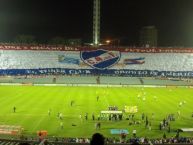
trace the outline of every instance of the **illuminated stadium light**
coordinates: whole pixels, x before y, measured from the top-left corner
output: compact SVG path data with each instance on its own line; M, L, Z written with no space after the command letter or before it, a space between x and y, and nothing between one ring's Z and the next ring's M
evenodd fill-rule
M93 16L93 43L95 46L99 45L100 41L99 43L100 39L100 0L94 0Z
M111 40L107 40L105 41L107 44L111 43Z

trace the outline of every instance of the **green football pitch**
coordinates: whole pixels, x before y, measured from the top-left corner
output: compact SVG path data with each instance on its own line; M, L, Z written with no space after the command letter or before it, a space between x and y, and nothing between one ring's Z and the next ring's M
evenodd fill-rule
M193 109L193 89L189 88L152 88L130 87L86 87L50 86L0 86L0 125L18 125L24 128L24 134L31 135L36 135L38 130L47 130L49 136L72 137L91 137L92 133L99 132L103 134L107 137L120 137L117 135L110 135L110 129L127 129L129 133L128 137L132 136L132 132L135 128L137 132L137 136L141 137L141 136L153 138L162 137L165 131L168 137L175 135L178 128L193 128L193 119L192 115ZM123 110L125 106L137 106L138 110L133 119L142 123L141 124L129 125L130 120L125 120L129 116L128 112L123 114L123 120L119 121L100 120L101 126L100 130L96 130L95 125L99 120L92 120L92 113L94 113L96 119L102 110L108 110L108 106L117 106L119 110ZM175 114L175 121L171 121L170 125L172 131L168 134L167 130L159 130L159 123L169 114ZM141 119L142 113L145 113L151 123L152 129L145 128L145 123ZM187 136L193 136L193 132L183 133L180 135ZM63 113L63 118L61 121L58 117L58 113ZM88 120L85 120L85 114L88 113ZM61 122L63 122L64 128L61 130ZM16 111L14 114L13 107L16 106ZM71 107L71 101L74 101L73 105ZM99 100L97 102L97 96L99 96ZM180 112L180 116L178 117L178 111ZM51 110L49 115L47 111ZM82 119L80 119L80 115L82 115ZM152 112L154 116L152 119Z

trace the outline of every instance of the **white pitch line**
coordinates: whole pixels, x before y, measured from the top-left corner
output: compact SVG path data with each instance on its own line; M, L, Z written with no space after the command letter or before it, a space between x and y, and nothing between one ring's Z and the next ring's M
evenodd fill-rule
M109 102L106 96L107 95L104 95L106 104L109 106L110 106Z
M39 125L42 121L42 120L46 118L43 116L42 115L41 119L39 119L38 123L36 123L32 130L34 131Z

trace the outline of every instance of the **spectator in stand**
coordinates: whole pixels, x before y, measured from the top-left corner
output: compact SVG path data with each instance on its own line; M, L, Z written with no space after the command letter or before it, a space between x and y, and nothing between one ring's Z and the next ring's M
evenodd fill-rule
M26 142L20 142L19 145L30 145L30 143Z
M93 134L90 144L91 145L104 145L105 143L105 139L103 135L99 133L94 133L96 134Z
M134 142L130 145L141 145L137 142Z

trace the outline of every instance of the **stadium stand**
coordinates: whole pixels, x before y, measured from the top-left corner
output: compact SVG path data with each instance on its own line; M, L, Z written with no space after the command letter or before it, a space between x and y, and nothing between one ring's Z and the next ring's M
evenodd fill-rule
M65 75L67 76L33 76L25 78L25 77L20 76L14 77L15 76L4 77L0 77L0 83L12 83L31 84L53 84L53 78L56 77L56 82L55 80L54 84L88 84L86 85L91 84L95 85L97 84L96 80L96 76L69 76ZM162 79L163 80L152 78L145 78L129 77L101 76L100 79L100 83L106 85L160 85L158 86L168 85L185 86L192 85L193 83L185 80L180 80ZM143 81L143 84L141 84L140 79L144 80Z
M96 84L96 75L101 76L100 83L103 84L140 85L193 85L189 78L193 78L193 54L192 49L166 49L162 48L158 49L134 49L127 48L118 50L106 50L102 48L90 51L89 48L69 48L65 48L45 46L18 46L0 45L0 77L0 83L35 83L42 84L46 83L51 84L51 83L62 84ZM178 78L177 81L172 80L169 78ZM186 78L189 80L185 81L181 78ZM93 55L97 57L89 57ZM56 77L55 81L52 80Z
M42 141L37 138L33 138L17 139L0 139L0 145L19 145L23 144L36 145L40 144L47 145L57 145L68 144L72 145L89 144L90 142L90 138L67 138L53 137L49 137L43 140ZM119 144L126 145L131 144L135 142L137 142L140 144L152 144L156 145L163 144L167 145L172 144L178 145L187 144L193 145L193 138L184 137L174 138L165 138L155 139L149 139L145 137L140 137L142 138L129 138L123 141L123 140L119 138L106 138L106 140L107 144L111 145L112 144Z
M63 54L70 55L70 57L79 59L81 58L78 58L80 52L76 52L74 53L67 51L68 52L52 51L30 51L24 50L20 51L14 50L1 50L0 53L1 54L0 69L28 69L49 68L72 68L76 69L80 68L77 64L73 64L73 62L69 63L70 62L64 63L59 63L58 60L59 55ZM156 54L150 53L133 53L127 54L127 56L124 52L123 55L121 59L132 58L145 58L145 64L141 65L131 65L125 66L124 69L145 70L151 70L172 71L193 71L193 54L181 53L160 53ZM114 68L117 69L122 69L123 67L120 65L115 65ZM89 68L88 66L86 67L85 65L85 68Z

